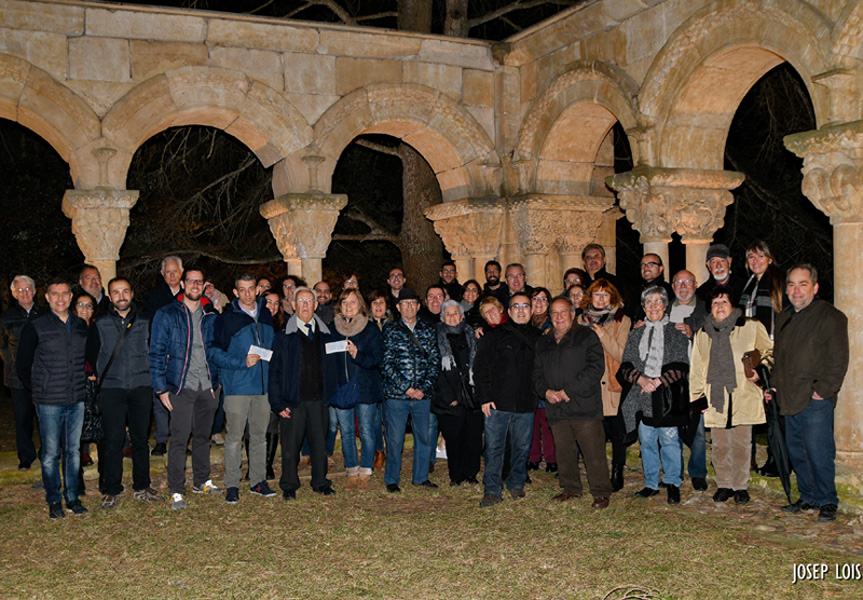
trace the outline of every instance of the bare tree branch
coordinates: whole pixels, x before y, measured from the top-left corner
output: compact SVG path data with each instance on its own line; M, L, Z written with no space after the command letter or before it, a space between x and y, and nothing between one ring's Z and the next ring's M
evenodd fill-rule
M375 143L364 139L357 139L353 142L357 145L379 152L394 156L401 158L400 154L396 148L392 148L384 145Z
M333 241L348 241L363 242L378 241L389 242L398 245L399 241L399 237L391 234L377 234L369 233L367 234L335 234L331 237Z
M573 0L516 0L516 1L491 12L468 20L468 27L472 28L487 23L515 11L528 9L548 4L554 4L562 6L571 6L577 3Z
M234 258L198 249L192 250L177 249L162 252L157 256L121 257L124 268L134 268L143 265L159 263L165 255L178 255L182 257L198 258L203 257L210 258L226 264L241 265L257 265L262 263L266 263L283 261L284 257L280 255L275 255L247 258Z
M356 20L359 23L385 18L392 17L398 17L398 11L387 11L385 12L379 13L371 15L357 17Z
M283 18L289 18L313 6L323 6L329 9L344 23L350 25L358 25L356 19L349 14L345 9L340 6L333 0L307 0L303 5L283 15Z

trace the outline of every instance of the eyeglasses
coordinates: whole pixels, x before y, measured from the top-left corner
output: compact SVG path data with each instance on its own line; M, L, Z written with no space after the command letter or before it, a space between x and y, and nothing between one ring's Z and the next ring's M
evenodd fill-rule
M290 284L284 284L283 287L285 289L295 289L296 287L296 285L292 283L288 283Z
M654 261L648 261L650 262L641 263L640 268L643 269L647 267L653 266L658 267L662 265L658 262Z
M349 279L345 281L345 284L357 285L358 284L358 280L356 279Z
M530 304L526 303L518 303L514 304L511 304L510 307L514 309L528 309L530 308Z
M504 278L509 279L524 278L526 274L522 273L515 273L513 274L509 274Z
M301 298L295 298L295 301L299 304L312 304L315 300L310 298L304 297Z
M389 278L392 279L404 279L405 277L403 274L399 273L392 273L394 274L390 274Z
M674 282L673 285L682 286L694 286L694 281L690 279L682 279Z
M27 291L33 291L33 290L30 286L22 288L18 288L15 290L19 293L21 293Z
M548 303L548 299L546 297L542 296L537 296L532 299L533 302L542 303Z
M93 303L89 303L80 302L75 305L79 308L93 309L94 307Z
M442 273L447 274L454 274L457 272L453 269L444 269L443 268Z
M661 299L649 299L644 302L645 307L646 306L654 306L663 305L666 303Z
M204 281L201 279L188 279L184 282L188 285L203 285Z
M427 301L436 300L443 300L444 296L441 294L438 294L434 295L428 295L426 298Z

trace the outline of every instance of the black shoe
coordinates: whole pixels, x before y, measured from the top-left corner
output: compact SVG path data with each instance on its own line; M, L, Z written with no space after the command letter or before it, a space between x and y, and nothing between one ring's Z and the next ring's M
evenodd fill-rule
M319 490L314 490L318 493L324 496L335 495L336 491L331 487L326 487Z
M532 484L533 482L531 478L528 473L528 475L526 475L525 484ZM505 479L502 479L502 481L505 481Z
M55 503L49 505L49 519L59 519L65 517L65 513L63 509L62 503Z
M822 506L821 506L818 517L818 522L831 522L836 520L837 510L837 504L827 504Z
M551 473L557 473L558 471L558 466L556 462L551 462L553 463L546 463L546 472Z
M817 506L808 503L802 502L803 501L798 499L796 502L786 505L781 508L782 511L792 513L798 513L802 511L809 511L818 508Z
M695 491L706 491L708 488L708 486L705 478L699 477L693 477L691 481L692 482L692 486Z
M459 481L451 480L449 485L452 487L457 487L461 485L463 481Z
M680 487L673 485L667 485L667 503L671 505L676 505L680 503Z
M434 462L430 462L429 469L429 473L434 473L435 464Z
M501 495L485 494L481 500L479 504L481 508L493 506L502 502Z
M277 450L279 439L279 434L268 434L266 436L266 476L267 480L271 480L275 479L275 474L273 468L273 464Z
M291 501L296 499L296 492L294 491L284 491L283 494L283 499L286 501Z
M67 503L66 509L70 512L75 516L80 516L87 513L88 511L82 504L80 500L76 499L76 500Z
M735 503L739 505L746 504L751 500L750 496L747 490L735 490L734 495Z
M775 462L772 455L765 464L759 469L757 471L759 474L765 477L774 478L779 477L779 473L776 467Z
M667 483L663 482L660 482L659 484L659 488L662 489L666 489L669 487Z
M734 496L734 491L729 488L718 488L713 497L713 502L725 502Z
M638 498L648 498L659 494L659 490L647 487L644 487L643 489L635 493L634 496Z
M401 492L401 490L398 484L388 484L387 483L386 488L389 493L397 493Z
M470 477L465 480L466 483L471 484L475 484L475 485L480 483L476 477Z
M611 478L612 491L615 492L621 490L624 486L623 465L619 465L613 464L611 472Z
M434 488L432 489L438 488L438 485L434 483L429 480L427 480L415 485L421 487Z
M151 456L163 456L167 453L167 448L165 443L156 443L151 452Z
M18 469L20 471L25 471L30 470L32 462L27 462L21 461L23 462L19 462Z
M539 470L540 464L541 463L537 462L529 461L527 464L527 470L528 472L532 471L536 471Z

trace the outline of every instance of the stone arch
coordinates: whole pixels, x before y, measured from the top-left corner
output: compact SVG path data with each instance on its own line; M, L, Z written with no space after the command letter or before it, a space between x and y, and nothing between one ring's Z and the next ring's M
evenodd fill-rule
M100 136L100 125L98 117L86 102L43 70L22 59L0 53L0 117L14 121L31 130L47 141L70 166L72 180L77 184L81 177L82 166L74 156L76 151L89 145Z
M605 191L601 176L598 186L592 185L594 164L601 147L613 125L619 120L627 132L637 128L635 101L637 86L629 76L617 67L598 61L579 61L568 66L566 72L556 78L533 102L526 115L521 128L517 145L517 164L519 168L519 184L522 191L591 195L596 191Z
M834 28L833 37L833 51L834 55L859 59L863 59L863 2L857 0L846 5Z
M465 108L441 92L420 84L372 84L354 91L337 102L325 112L314 126L314 149L323 159L318 168L318 180L324 186L329 186L336 163L345 147L358 135L374 133L397 137L417 150L431 166L437 176L445 201L456 200L488 192L500 185L499 170L500 162L494 150L494 144L485 131Z
M265 167L269 167L286 156L309 144L312 138L311 128L301 113L276 90L237 71L213 67L183 67L151 78L131 90L113 106L103 120L103 135L118 149L118 155L110 164L111 184L123 188L132 156L145 140L170 127L189 125L204 125L218 128L238 139L254 153Z
M826 120L829 107L826 87L814 85L812 77L827 70L830 64L829 55L830 25L821 14L803 3L784 0L770 4L737 1L723 3L720 9L706 9L699 11L677 29L655 59L648 72L640 95L641 107L648 131L641 158L654 166L722 169L727 132L739 103L754 83L769 70L783 62L788 61L800 74L808 89L819 125Z

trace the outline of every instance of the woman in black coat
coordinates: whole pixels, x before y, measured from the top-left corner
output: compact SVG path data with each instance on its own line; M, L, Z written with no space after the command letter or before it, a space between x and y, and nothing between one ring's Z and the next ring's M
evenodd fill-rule
M464 482L478 484L477 475L479 471L482 448L483 414L474 399L472 367L476 352L476 340L474 330L465 322L462 305L451 300L443 303L441 310L442 322L437 325L438 343L441 352L442 368L438 379L432 404L432 411L438 418L439 427L446 443L450 485L457 486Z

